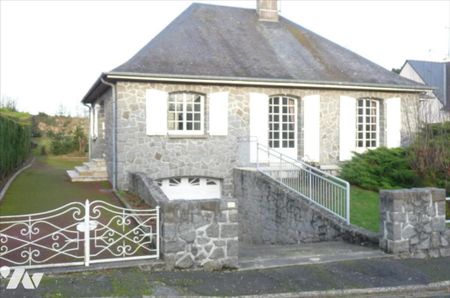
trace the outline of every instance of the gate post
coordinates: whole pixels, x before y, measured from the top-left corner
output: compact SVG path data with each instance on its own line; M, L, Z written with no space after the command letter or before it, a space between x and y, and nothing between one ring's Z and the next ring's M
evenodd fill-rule
M85 266L88 267L90 262L90 204L89 200L85 200L85 209L84 228L85 228L84 235L84 248L85 262Z
M157 259L160 259L160 206L156 206L156 243Z

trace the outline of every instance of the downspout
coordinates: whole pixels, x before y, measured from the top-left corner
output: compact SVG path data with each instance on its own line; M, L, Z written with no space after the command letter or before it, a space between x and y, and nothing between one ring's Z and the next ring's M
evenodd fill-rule
M90 161L91 159L91 154L92 146L91 142L92 136L92 123L93 119L92 118L91 111L92 107L89 105L85 103L82 104L87 107L89 111L89 127L88 144L88 157Z
M100 79L102 83L111 87L112 91L112 177L112 186L113 190L117 190L117 159L116 152L117 154L116 145L116 98L116 90L115 85L105 80L101 77Z

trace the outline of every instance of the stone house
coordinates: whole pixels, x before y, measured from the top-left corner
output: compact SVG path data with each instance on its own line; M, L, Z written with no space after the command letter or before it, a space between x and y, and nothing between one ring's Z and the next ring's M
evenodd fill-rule
M129 189L129 174L140 171L157 182L169 199L231 198L233 194L233 170L240 162L239 149L241 138L256 137L258 142L294 158L311 162L324 168L332 168L351 158L353 152L360 152L381 146L396 147L408 142L409 134L416 126L416 109L420 96L427 88L422 84L403 78L279 15L276 1L257 0L257 10L194 3L129 60L111 71L102 74L81 101L91 109L90 159L105 159L108 176L115 189Z
M419 107L419 111L418 115L421 122L428 123L437 123L446 121L450 121L450 62L437 62L413 60L406 60L400 71L400 75L414 81L425 84L433 88L421 97Z

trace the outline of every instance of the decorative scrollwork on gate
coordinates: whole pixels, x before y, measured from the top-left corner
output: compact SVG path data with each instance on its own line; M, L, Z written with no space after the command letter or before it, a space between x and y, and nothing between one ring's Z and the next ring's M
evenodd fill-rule
M156 227L157 223L158 213L157 209L149 210L129 209L118 207L102 201L95 201L91 203L91 219L96 220L104 216L110 219L106 222L100 220L93 236L94 241L91 247L91 255L92 263L95 259L104 258L122 258L155 255L157 254L157 231Z
M44 264L51 262L65 263L77 261L82 265L84 256L80 250L80 241L83 237L81 232L77 231L76 226L84 217L84 204L77 202L73 202L59 208L45 212L25 215L9 216L0 216L0 257L1 265L16 266L30 266Z
M40 213L12 216L0 216L0 266L6 265L11 267L22 266L29 268L71 265L90 265L88 263L115 261L134 259L159 258L159 208L146 210L121 208L102 201L86 202L87 203L73 202L53 210Z

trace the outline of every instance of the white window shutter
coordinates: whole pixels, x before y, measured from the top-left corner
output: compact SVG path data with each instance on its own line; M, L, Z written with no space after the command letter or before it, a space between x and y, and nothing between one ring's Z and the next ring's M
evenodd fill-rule
M350 160L352 157L352 151L355 151L356 145L356 99L351 97L345 96L340 96L340 108L339 135L340 157L340 161Z
M313 95L311 96L307 96L303 98L304 118L304 157L306 161L316 162L320 162L320 95Z
M209 94L209 135L223 136L228 134L228 102L229 92L218 92Z
M160 90L148 89L146 92L146 129L147 135L167 135L167 109L168 93Z
M390 98L385 101L386 103L386 128L387 134L386 147L390 148L401 147L401 98Z
M93 106L90 110L89 129L89 134L91 138L94 138L94 108Z
M99 125L98 120L98 114L100 109L100 105L99 104L95 104L94 107L94 115L93 132L93 137L95 140L98 136Z
M266 94L258 93L249 93L249 102L250 124L250 137L256 137L258 142L259 143L265 146L268 146L268 132L269 102L269 98ZM250 162L256 162L256 158L257 154L256 149L256 143L251 141L250 148ZM259 156L259 161L263 161L263 156Z

